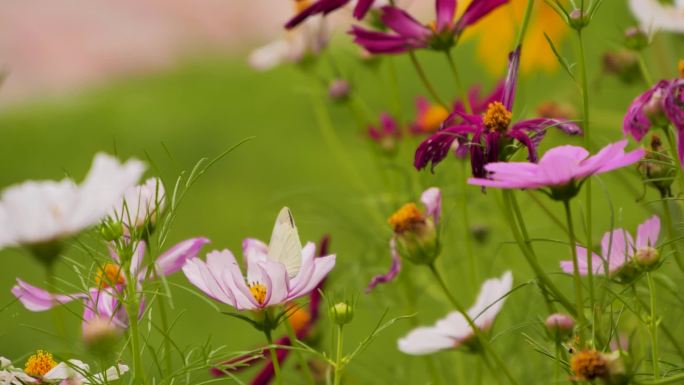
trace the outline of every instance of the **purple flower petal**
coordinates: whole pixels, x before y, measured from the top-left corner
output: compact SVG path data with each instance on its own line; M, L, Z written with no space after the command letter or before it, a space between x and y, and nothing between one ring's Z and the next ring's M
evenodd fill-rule
M456 33L459 33L469 26L475 23L488 14L500 6L509 2L509 0L473 0L459 20L456 26Z
M435 4L436 6L436 31L442 31L450 26L453 21L455 15L456 7L456 0L436 0Z
M416 150L414 161L414 165L416 169L421 170L431 163L431 170L448 155L454 140L474 131L473 126L466 124L461 124L440 130L421 143Z
M209 239L202 237L198 237L185 240L175 245L158 257L155 263L157 273L166 276L181 270L183 266L188 260L196 257L203 246L210 242Z
M87 298L86 294L81 293L65 295L53 294L45 290L27 283L17 277L17 283L11 290L12 294L22 303L27 310L36 312L45 311L59 305L65 304L77 299Z
M648 219L643 223L639 225L637 229L636 246L637 250L639 249L643 249L647 247L655 247L657 243L659 237L660 229L660 220L657 215L653 215L652 217Z
M285 29L291 29L295 27L308 18L314 15L319 14L323 14L325 15L338 9L342 7L347 4L351 0L318 0L291 19L285 24Z
M636 140L639 141L644 137L651 127L652 123L645 109L655 95L663 92L668 88L669 82L664 80L659 82L654 86L642 94L636 97L629 107L623 121L623 131L626 137L630 135Z
M374 276L371 280L366 290L366 293L370 293L377 285L386 283L391 281L395 279L398 274L401 270L401 258L396 248L396 239L392 238L390 241L390 251L392 262L389 270L386 274L382 274Z
M517 85L519 66L520 60L521 48L519 45L514 51L509 54L509 63L508 70L504 85L502 103L508 111L512 111Z
M358 1L355 7L354 6L353 15L354 17L359 20L363 19L368 12L372 6L375 0L358 0Z

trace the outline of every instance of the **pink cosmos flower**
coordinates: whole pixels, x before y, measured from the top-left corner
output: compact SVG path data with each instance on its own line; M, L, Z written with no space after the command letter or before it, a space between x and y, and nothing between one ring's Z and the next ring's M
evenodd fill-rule
M662 80L645 92L633 100L623 121L623 131L626 136L631 136L639 142L654 125L663 127L671 123L675 127L677 134L677 150L680 162L684 163L684 79L675 79L670 81Z
M604 234L601 244L601 257L592 252L592 269L594 275L606 275L606 270L609 276L619 275L632 262L637 263L657 259L658 252L655 248L658 240L660 229L660 219L655 214L637 227L636 244L630 233L621 228ZM588 253L586 248L577 246L578 263L579 273L584 276L588 274ZM574 272L572 260L560 261L560 266L563 271L570 274Z
M625 154L624 150L627 145L627 140L622 140L606 146L592 157L585 148L569 145L565 145L553 148L545 153L538 164L529 162L499 162L487 164L485 168L489 173L489 179L481 178L469 178L468 184L505 189L540 189L549 188L554 198L563 199L574 196L569 194L576 194L579 189L579 185L587 178L593 175L607 172L638 162L646 152L641 148Z
M79 299L83 300L85 306L83 318L83 326L96 317L109 319L117 326L124 328L128 327L128 318L119 300L127 283L124 275L121 271L119 256L110 249L110 253L113 261L102 265L99 269L95 280L98 286L89 289L86 293L62 294L53 294L43 289L29 284L17 277L17 283L12 289L12 293L24 306L28 310L36 312L45 311L57 306ZM187 260L196 256L200 250L210 240L201 238L193 238L180 242L158 257L154 265L154 271L148 273L148 269L143 266L145 247L144 241L139 242L132 257L130 271L132 276L137 278L136 285L140 286L143 281L151 276L160 275L169 275L180 270L183 265Z
M368 136L375 142L376 142L381 149L388 152L393 152L397 147L397 142L401 137L401 132L399 129L397 121L390 115L384 112L380 114L380 125L368 125Z
M395 233L395 236L390 240L389 247L392 262L387 273L374 276L371 280L365 292L370 293L377 285L386 283L394 280L399 273L402 265L401 257L397 249L397 237L401 235ZM441 215L441 189L433 187L424 191L421 197L421 201L425 207L425 212L422 218L415 218L411 220L419 219L424 221L430 219L435 227L439 225L439 219Z
M269 246L257 239L248 238L243 241L243 252L248 274L244 277L234 256L228 249L211 251L206 258L206 262L198 258L191 258L182 269L190 282L211 298L240 310L256 310L280 304L308 294L324 279L334 266L336 258L335 254L315 259L315 243L309 242L302 248L289 208L283 208L278 216Z
M454 349L471 341L475 336L473 330L461 312L455 311L448 314L445 318L438 320L434 326L420 327L413 330L407 335L398 341L399 350L407 354L416 355L425 355L448 349ZM485 332L491 329L495 319L503 306L507 295L511 291L513 280L512 273L508 270L499 278L494 278L484 281L475 303L467 312L479 329Z
M456 0L435 0L436 20L434 24L428 26L416 20L402 9L392 6L381 7L382 12L381 20L392 32L384 32L368 30L354 25L350 32L354 37L354 41L372 53L381 53L396 54L419 48L427 48L437 50L446 50L452 47L465 28L475 23L500 6L509 2L509 0L473 0L459 19L455 22L457 4Z

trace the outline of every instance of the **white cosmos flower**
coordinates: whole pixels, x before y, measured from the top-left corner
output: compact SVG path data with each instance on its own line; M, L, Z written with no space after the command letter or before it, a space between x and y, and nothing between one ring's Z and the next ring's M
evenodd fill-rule
M162 211L165 203L165 191L164 186L159 178L150 178L143 184L131 187L124 192L124 196L118 204L111 209L109 215L115 219L121 220L126 227L139 227L144 225L149 220L150 223L154 223L160 211Z
M0 200L0 249L8 246L40 244L66 238L98 223L121 198L126 190L137 183L145 167L140 161L132 159L122 164L116 158L100 152L95 156L90 170L84 181L79 185L69 178L58 181L28 181L9 187L3 191Z
M89 366L81 361L76 359L72 359L59 364L42 376L43 383L58 383L61 385L74 385L107 383L111 381L119 379L121 375L125 373L129 370L128 366L122 364L118 364L109 368L104 372L91 375Z
M473 331L463 315L459 311L449 313L445 318L438 320L434 326L420 327L413 330L407 335L398 341L398 349L406 354L417 355L430 354L441 350L457 348L474 337ZM475 303L467 312L469 316L480 330L485 331L490 329L497 315L503 306L506 295L511 291L513 280L512 273L508 270L499 278L493 278L484 282Z
M297 27L291 30L287 31L285 36L254 50L249 56L248 61L251 67L257 70L265 71L287 62L300 62L307 54L318 55L325 47L329 39L329 30L326 22L324 16L318 15L309 18Z
M672 4L664 4L658 0L630 0L629 2L632 13L639 21L642 28L646 30L663 30L673 32L684 33L684 0L674 0Z
M0 385L24 385L26 384L37 383L37 380L30 376L25 373L22 369L12 366L10 360L4 357L0 357Z

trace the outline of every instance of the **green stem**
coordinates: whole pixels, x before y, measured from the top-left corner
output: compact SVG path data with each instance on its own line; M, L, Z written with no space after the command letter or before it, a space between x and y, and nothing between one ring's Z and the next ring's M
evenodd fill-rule
M445 50L444 52L448 63L454 78L455 85L457 92L460 96L462 100L465 110L468 114L472 113L472 109L468 95L467 90L463 87L457 66L456 66L451 53L451 50Z
M435 102L441 105L449 111L449 106L442 100L430 82L416 56L415 52L409 50L409 56L413 66L417 74L422 82L424 86Z
M674 225L673 224L670 208L669 201L665 199L661 200L663 208L663 214L665 218L665 221L668 235L668 239L671 243L670 244L671 249L675 256L675 260L678 266L683 273L684 271L684 261L683 261L676 242L672 241L675 239Z
M147 384L147 380L142 363L140 337L138 325L139 302L138 297L137 288L135 284L130 284L126 286L128 290L128 294L126 302L126 308L129 320L129 331L131 342L131 351L133 358L133 378L135 384ZM127 272L127 282L135 282L134 278L127 267L123 267Z
M534 0L528 0L528 1L523 18L523 21L516 40L516 47L521 45L529 23L531 16L534 4Z
M529 197L543 210L547 217L551 219L565 234L568 234L568 230L565 224L545 205L543 201L539 199L539 198L533 190L527 190Z
M295 350L295 354L296 354L300 363L301 368L304 373L308 383L311 385L315 385L315 379L312 373L307 361L303 354L300 350ZM284 323L288 336L290 340L290 345L294 347L298 339L294 330L288 319Z
M389 83L391 91L391 100L394 105L394 113L395 117L399 122L403 121L402 117L403 107L402 109L401 97L397 75L396 64L395 66L394 58L390 57L387 57L386 60L387 63Z
M279 385L283 385L283 381L282 376L280 365L278 360L276 348L273 346L273 342L270 328L264 331L267 341L269 345L269 349L271 358L271 361L273 366L277 384Z
M465 309L456 299L451 293L442 277L437 270L434 264L427 265L428 266L443 292L453 306L461 313L468 323L481 346L483 347L484 351L483 353L488 353L494 360L511 384L517 385L517 382L510 372L508 368L479 329Z
M677 146L671 130L669 125L664 125L662 128L666 136L670 149L670 153L675 154L673 157L675 162L676 168L678 171L678 178L677 178L679 185L680 189L679 194L684 193L684 172L682 172L682 166L681 162L679 158L676 154L677 154Z
M646 273L650 294L650 327L649 329L651 337L652 358L653 374L655 380L660 378L658 351L658 323L656 317L656 288L651 272Z
M580 332L585 322L584 313L583 309L582 286L577 253L577 243L573 223L569 200L563 201L569 233L569 244L573 259L573 275L574 281L577 316L580 327ZM592 259L588 255L587 260ZM591 268L591 266L588 262L589 268ZM586 251L589 253L590 249Z
M334 385L341 385L342 369L342 359L343 337L343 325L338 325L337 336L336 359L334 374Z
M465 160L461 162L462 170L462 182L461 211L464 229L463 233L465 237L464 241L470 269L470 276L473 282L472 288L473 286L474 288L479 280L478 275L477 262L474 252L470 221L469 219L467 195L468 187L467 179L468 168L468 164Z
M159 309L160 317L161 327L164 333L163 337L164 339L164 360L166 367L167 372L169 373L173 371L172 359L171 352L171 341L169 333L169 325L167 312L166 307L167 306L166 299L163 295L158 295L157 300L159 305Z
M636 384L641 385L661 385L679 383L684 380L684 374L677 374L679 375L675 375L657 380L649 381L645 381L635 382Z
M645 61L645 59L641 51L638 52L639 66L640 70L647 87L651 87L654 83L653 82L652 77Z
M526 260L534 272L541 286L550 292L557 301L572 315L576 315L576 309L572 304L550 279L544 270L539 264L535 253L531 246L529 237L513 191L508 190L504 190L503 193L504 198L503 211L514 237ZM518 221L516 221L514 210L518 215ZM522 229L523 235L518 227L518 223Z
M482 360L489 371L489 372L493 378L494 377L498 385L503 385L503 384L500 378L497 374L498 372L493 366L489 360L486 356L487 355L481 355Z

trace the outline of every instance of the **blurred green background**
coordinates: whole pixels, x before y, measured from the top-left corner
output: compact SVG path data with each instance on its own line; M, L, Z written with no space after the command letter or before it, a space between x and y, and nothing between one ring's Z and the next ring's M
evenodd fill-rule
M95 152L104 151L148 160L150 175L160 175L169 190L182 170L190 170L201 157L213 157L246 137L254 137L212 167L192 188L181 207L168 245L192 236L206 236L213 242L204 249L229 248L239 255L242 238L250 236L267 240L279 207L286 205L292 208L303 240L313 240L330 233L338 261L325 290L338 298L358 297L356 316L347 333L346 347L352 347L368 334L386 308L391 317L412 313L406 302L411 295L417 302L416 322L430 324L451 310L425 269L405 264L399 280L381 287L368 296L363 291L371 276L386 271L390 261L387 245L391 232L384 219L403 203L417 199L419 191L432 185L444 188L444 252L438 262L453 292L467 305L471 304L482 280L512 269L517 285L533 278L497 209L498 192L469 187L465 198L460 192L463 175L461 162L449 157L434 172L415 173L410 164L418 138L404 138L400 152L392 159L381 157L344 105L325 102L325 90L309 75L331 73L325 58L316 68L299 69L289 66L258 74L246 66L243 53L190 59L174 70L124 80L74 96L41 101L5 109L1 114L0 185L5 186L28 179L60 178L67 173L81 180ZM0 355L17 359L41 347L62 355L87 358L80 343L80 320L69 311L60 310L68 335L55 337L50 313L29 313L9 294L16 276L43 287L45 276L41 266L22 250L3 250L0 255L3 266L0 275ZM621 117L631 99L644 88L639 81L629 87L601 70L601 53L618 45L631 19L623 1L606 1L586 34L591 86L591 113L596 147L621 138ZM554 364L534 351L523 335L542 341L544 305L534 285L527 285L510 296L493 330L494 345L523 383L548 383ZM263 337L242 322L219 313L187 291L173 288L174 317L180 318L171 335L184 350L208 341L238 352L262 344ZM389 383L427 383L424 359L399 354L395 341L412 326L412 320L402 320L381 335L348 369L347 384ZM631 230L657 207L646 203L658 198L653 190L640 202L643 189L634 169L625 169L597 179L595 193L594 240L610 227L611 216ZM390 96L383 70L387 62L374 69L356 62L348 37L338 34L331 54L336 64L375 113L389 109ZM515 116L533 116L537 104L551 99L576 105L580 95L567 75L561 69L552 75L534 74L521 77ZM525 193L519 194L532 238L565 241L564 235ZM457 351L435 355L442 371L451 379L464 378L471 384L480 368L477 358ZM397 66L404 120L414 115L413 98L423 91L406 57L389 58ZM458 60L466 84L485 84L487 90L497 79L485 73L475 58L473 39L458 47ZM475 244L477 278L471 275L463 244L464 229L460 201L466 199L470 224L488 229L488 241ZM420 53L429 75L444 96L455 97L446 64L440 54ZM569 258L567 244L540 241L535 247L548 271L558 272L558 260ZM331 147L316 120L316 109L326 103L341 147ZM542 148L582 141L552 131ZM330 330L326 315L320 325L320 346L330 352ZM665 300L661 305L665 324L675 324L678 313ZM65 280L76 278L68 263L60 263L57 274ZM651 49L646 54L650 66L658 76L666 76L656 64L658 57ZM559 44L572 62L574 36ZM554 279L570 293L570 278L559 274ZM536 195L561 218L560 205ZM683 42L667 36L667 43L682 53ZM67 253L72 259L89 261L72 247ZM669 55L669 76L674 76L676 55ZM190 287L181 273L170 278L173 282ZM288 383L297 384L296 371L287 370ZM575 200L576 216L583 207L583 196ZM74 303L68 307L79 315L82 305ZM675 266L668 260L666 272ZM292 368L293 358L285 366Z

